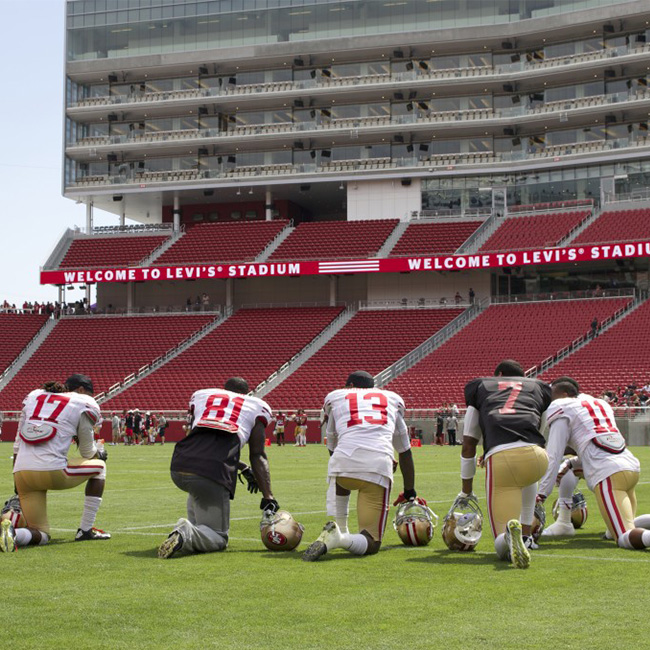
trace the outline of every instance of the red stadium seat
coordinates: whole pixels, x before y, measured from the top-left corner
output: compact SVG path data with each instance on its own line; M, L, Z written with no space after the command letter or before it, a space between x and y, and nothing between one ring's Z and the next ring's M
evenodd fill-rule
M492 305L451 339L406 372L388 384L387 388L394 390L403 396L408 408L424 408L450 403L464 404L463 386L472 378L491 375L500 361L508 357L519 361L525 369L535 366L580 336L588 333L594 316L601 322L629 302L629 298L600 299Z
M28 314L10 314L0 313L0 341L2 341L2 346L0 346L0 373L2 373L13 361L43 326L48 319L48 315Z
M167 239L167 236L133 236L93 237L73 240L61 263L58 268L76 268L80 269L107 266L135 266L139 264Z
M409 225L389 255L395 257L418 255L453 254L484 221L464 220L452 222L414 222Z
M600 215L597 220L583 231L572 244L587 244L607 242L636 241L647 241L650 237L650 208L641 208L643 209L607 211Z

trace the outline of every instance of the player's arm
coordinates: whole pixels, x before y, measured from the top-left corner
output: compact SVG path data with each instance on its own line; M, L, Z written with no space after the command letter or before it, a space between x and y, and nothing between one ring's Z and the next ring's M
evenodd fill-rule
M338 443L338 434L336 430L336 424L334 419L331 414L331 406L327 402L324 407L324 414L327 419L326 431L325 433L327 441L327 446L330 456L332 455Z
M91 459L97 457L98 451L94 439L94 429L95 423L89 414L83 413L80 417L76 432L77 433L79 452L84 459Z
M249 455L251 468L258 486L263 495L262 504L267 501L274 501L271 486L270 474L268 460L265 451L265 425L262 421L258 419L253 428L249 440ZM266 509L261 505L262 509Z
M543 501L552 493L561 463L563 459L565 449L569 441L571 432L570 425L568 419L562 417L552 420L550 425L548 442L546 448L549 459L548 468L538 487L538 498Z
M473 493L473 482L476 470L476 454L477 446L481 438L481 431L479 423L479 412L474 406L468 406L463 425L463 434L461 456L461 469L462 491L465 495L469 495Z
M393 446L398 453L399 465L403 479L404 485L403 495L406 500L416 497L416 492L414 487L415 481L415 470L408 432L408 429L401 411L397 413L396 422L396 426L393 438Z

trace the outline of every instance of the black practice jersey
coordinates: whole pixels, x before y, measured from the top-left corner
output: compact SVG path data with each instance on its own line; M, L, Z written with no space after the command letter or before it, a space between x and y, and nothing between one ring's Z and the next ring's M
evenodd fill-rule
M499 445L521 442L545 446L545 440L539 430L541 417L551 403L551 386L537 379L522 377L490 377L471 380L465 387L465 405L475 407L479 412L479 422L482 433L485 453Z

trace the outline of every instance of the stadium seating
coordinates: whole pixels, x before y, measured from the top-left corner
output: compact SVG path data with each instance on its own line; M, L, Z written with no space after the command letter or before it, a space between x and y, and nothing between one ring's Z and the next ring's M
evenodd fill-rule
M168 238L163 235L145 236L96 237L73 240L62 261L58 268L88 268L108 266L137 266Z
M481 247L480 251L505 251L554 246L574 228L590 215L589 211L577 211L559 212L531 216L511 217L506 219Z
M364 258L374 256L397 225L399 220L393 219L384 220L340 221L330 221L301 223L270 257L271 260L295 260L316 259L314 260Z
M629 297L585 300L540 302L499 305L492 305L456 335L409 370L388 384L388 388L402 395L408 408L426 408L452 402L464 406L464 385L474 377L491 375L499 362L506 358L516 359L526 369L539 363L590 330L590 324L595 316L600 322L629 302Z
M0 409L12 410L19 409L26 394L49 380L62 381L73 372L82 372L92 377L96 393L102 392L125 377L153 360L210 322L215 316L193 315L141 317L74 317L61 319L26 364L0 393Z
M484 221L464 220L449 222L411 222L406 230L390 253L390 257L396 257L416 255L453 254Z
M200 388L222 386L226 379L232 376L244 376L252 389L278 369L305 346L343 310L337 307L314 308L242 309L189 349L132 387L106 403L106 408L186 409L192 393Z
M48 315L28 314L16 314L0 313L0 341L2 341L0 348L0 374L7 368L43 326L48 319Z
M288 221L278 220L276 221L260 221L240 223L222 223L198 224L189 228L185 234L155 261L156 265L210 262L248 262L254 260L275 237L288 225Z
M650 207L645 209L623 210L605 212L599 216L597 220L591 224L581 233L577 237L571 244L585 244L605 242L615 242L645 240L650 239Z
M650 348L647 344L647 337L650 330L650 302L645 302L614 326L549 370L541 378L548 379L563 375L574 377L579 383L583 391L599 397L606 389L616 391L618 387L633 384L642 387L650 382Z
M416 347L464 311L458 308L440 309L365 310L357 313L343 329L309 360L268 395L269 403L275 408L289 409L300 408L320 408L327 393L336 388L342 387L349 372L360 369L375 374L384 369Z

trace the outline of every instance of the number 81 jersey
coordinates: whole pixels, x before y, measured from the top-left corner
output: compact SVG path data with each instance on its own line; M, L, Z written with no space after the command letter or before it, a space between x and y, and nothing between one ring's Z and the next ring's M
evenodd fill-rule
M201 427L237 434L240 439L242 447L247 443L255 423L259 420L266 426L272 419L271 407L264 401L251 395L245 395L222 389L215 389L196 390L190 401L190 410L193 414L192 428Z

